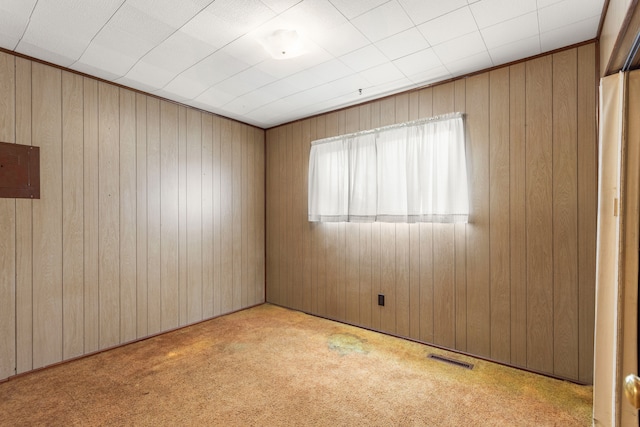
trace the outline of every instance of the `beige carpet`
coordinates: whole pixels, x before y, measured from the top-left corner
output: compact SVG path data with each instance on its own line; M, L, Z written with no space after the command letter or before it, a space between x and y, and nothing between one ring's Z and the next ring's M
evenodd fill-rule
M328 426L591 426L592 388L552 379L435 349L430 347L266 304L69 363L23 376L0 384L0 426L61 425L113 425ZM433 352L473 363L475 367L469 370L427 358Z

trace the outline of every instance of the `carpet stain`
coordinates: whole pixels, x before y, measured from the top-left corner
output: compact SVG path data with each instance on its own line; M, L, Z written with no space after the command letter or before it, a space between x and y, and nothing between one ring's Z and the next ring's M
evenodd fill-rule
M352 353L369 354L369 347L367 344L367 340L361 338L356 335L347 333L337 333L329 336L328 341L328 345L329 349L342 355L346 355Z

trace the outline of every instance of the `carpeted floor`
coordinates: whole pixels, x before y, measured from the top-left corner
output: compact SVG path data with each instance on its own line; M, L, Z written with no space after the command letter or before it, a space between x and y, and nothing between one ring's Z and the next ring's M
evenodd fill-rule
M591 426L592 387L572 384L452 353L266 304L163 335L14 379L0 384L0 426L67 425L91 425L324 426ZM475 364L472 371L427 358L428 353L436 353Z

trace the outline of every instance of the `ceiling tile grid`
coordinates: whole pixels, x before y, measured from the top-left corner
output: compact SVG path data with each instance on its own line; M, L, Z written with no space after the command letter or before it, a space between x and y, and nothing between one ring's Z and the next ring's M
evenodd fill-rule
M605 0L176 0L3 0L0 4L0 47L264 128L489 68L595 38ZM272 59L260 42L278 30L297 30L305 53L290 59Z

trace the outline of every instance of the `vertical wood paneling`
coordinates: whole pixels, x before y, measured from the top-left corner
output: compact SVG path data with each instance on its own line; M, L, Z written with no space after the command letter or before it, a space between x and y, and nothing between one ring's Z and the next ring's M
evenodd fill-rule
M489 160L490 165L489 176L489 188L490 267L491 347L491 358L506 363L510 362L510 314L511 305L509 257L510 253L509 194L510 166L509 160L509 140L510 136L509 125L509 105L506 101L510 99L509 90L509 68L501 68L490 73L490 107L489 114L490 118L489 131L490 137Z
M136 237L136 303L137 325L137 337L139 338L147 335L148 327L148 261L147 252L148 237L147 232L148 228L147 199L148 190L147 173L147 97L136 93L136 174L137 184L136 201L136 216L137 220Z
M32 369L32 356L33 352L32 327L33 318L32 305L32 288L33 284L32 277L33 268L32 263L32 246L33 242L32 227L32 211L33 201L19 198L16 202L16 330L16 373L22 373ZM31 132L31 61L21 58L15 58L16 115L15 120L16 143L24 145L32 145Z
M462 351L467 351L467 267L466 224L459 224L454 224L455 266L455 285L456 315L455 348ZM455 112L466 113L466 80L462 79L455 82Z
M327 242L326 251L326 269L327 273L326 282L327 289L326 296L326 313L329 318L338 318L338 297L339 267L340 260L338 256L338 244L339 229L340 225L336 223L330 224L321 224L322 229L325 233L325 237ZM335 112L327 114L325 127L326 131L326 137L330 137L338 135L338 114Z
M364 223L359 225L359 299L359 314L360 324L369 328L373 327L372 316L374 300L374 294L372 274L372 225L369 223ZM359 130L371 129L371 104L364 104L359 107Z
M63 245L62 249L63 257L63 358L76 357L84 353L84 327L83 228L83 78L72 73L62 72L62 162Z
M177 327L179 323L178 256L178 128L177 105L162 100L160 104L161 158L161 258L161 329L165 330Z
M136 289L137 269L136 237L137 233L136 203L136 122L135 118L136 102L135 93L121 88L120 93L120 145L119 149L120 187L120 336L120 342L126 342L134 340L137 335Z
M212 119L212 155L213 169L212 173L213 197L213 280L213 314L217 316L221 313L221 290L223 285L221 281L221 199L221 153L220 149L221 145L220 132L220 118L214 116Z
M98 170L99 192L99 312L99 348L106 348L114 346L120 343L120 286L119 229L120 225L119 213L119 88L100 82L98 86L98 144L99 166Z
M577 51L573 49L553 54L553 221L553 278L554 374L563 377L574 378L578 377L578 289L578 223L577 200L578 196L577 179Z
M345 259L346 263L345 282L345 318L348 323L357 324L361 323L359 309L360 301L359 297L360 293L359 272L359 264L360 256L359 252L360 234L360 224L348 223L345 228L346 255ZM345 115L345 132L350 133L359 130L360 118L360 110L356 107L346 110ZM301 193L306 194L306 191Z
M593 171L597 170L597 152L596 111L592 106L596 104L596 92L594 81L597 81L596 70L596 48L594 44L578 47L578 91L577 95L578 144L577 150L578 174L578 272L579 295L578 299L579 315L579 364L579 380L590 384L593 380L593 365L595 302L595 275L596 241L591 237L596 234L597 176Z
M202 172L200 176L202 192L202 227L200 232L202 241L202 254L200 260L201 266L198 266L202 272L202 290L200 296L202 307L202 312L201 317L209 318L213 316L214 310L213 296L214 292L213 239L213 217L211 213L213 209L213 118L209 113L202 115L202 149L200 150L202 154Z
M99 178L98 111L98 86L96 81L88 78L84 78L84 195L84 330L84 352L91 352L96 351L100 348L99 343L99 229Z
M9 199L0 202L0 229L5 238L0 245L0 379L160 332L264 300L265 251L264 134L262 130L155 98L0 52L0 140L41 147L41 200ZM196 221L189 217L189 203L195 203ZM228 137L226 147L222 148L221 130ZM222 255L227 253L227 269L222 268ZM187 274L203 272L195 281ZM189 155L200 167L191 168ZM194 243L202 248L194 252L189 245ZM227 306L222 306L222 296L227 296ZM192 172L195 184L186 181ZM198 118L188 124L187 115Z
M409 254L410 246L409 224L401 224L395 224L396 240L395 264L396 266L395 279L396 307L395 305L396 325L396 334L403 336L410 336L410 259ZM409 120L409 95L407 93L396 96L395 111L396 109L395 122L405 122Z
M232 137L231 122L224 120L221 124L221 211L220 215L221 221L221 282L222 286L221 293L221 313L226 313L232 311L233 299L233 293L232 288L233 280L232 247L233 243L232 224Z
M456 316L455 291L455 261L454 228L453 224L433 224L433 282L434 300L439 302L433 306L434 320L434 343L450 348L455 348ZM453 82L437 86L433 89L433 115L440 115L454 112L455 104L455 84Z
M396 246L397 242L396 237L396 228L395 224L380 224L380 293L385 295L385 306L381 308L380 314L380 328L391 333L396 333L396 307L397 303L396 296ZM380 108L380 121L379 126L385 126L395 123L396 103L395 97L390 97L379 102Z
M35 62L32 68L32 110L33 114L32 131L33 138L40 147L41 166L40 170L41 188L41 198L33 207L33 336L33 368L39 368L62 360L63 341L62 335L62 168L61 71Z
M202 136L201 131L202 113L190 109L187 113L187 194L187 257L188 261L187 274L187 318L190 323L202 319L202 271L203 267L202 244L202 178Z
M14 199L0 199L0 246L0 378L5 378L16 373L16 262L16 203ZM15 143L15 121L16 105L15 82L15 58L11 55L0 52L0 142Z
M294 162L297 166L295 170L295 179L292 183L296 188L293 208L296 215L294 223L295 246L296 260L299 264L299 268L294 269L293 285L295 290L295 301L297 309L302 309L303 307L305 285L304 280L303 255L304 251L303 230L307 222L307 218L305 204L303 198L306 193L306 167L303 167L306 163L303 159L304 146L302 142L303 138L302 122L297 122L293 124L292 132L293 140L293 156Z
M179 276L179 323L181 326L189 323L188 318L188 268L187 263L188 259L187 252L187 116L188 110L186 107L180 106L178 110L178 188L179 195L178 208L179 230L178 228L179 243L178 252L179 256L178 260Z
M409 92L305 120L298 124L288 124L269 130L267 148L267 212L269 245L267 249L268 301L298 308L317 314L395 334L403 335L511 364L587 382L591 381L594 285L596 141L595 130L595 46L589 45L557 54L556 58L577 57L570 67L566 61L553 65L548 56L413 92ZM307 169L309 141L335 135L454 111L465 112L471 214L469 224L328 224L306 223L306 183L296 182ZM378 293L386 295L386 307L376 306ZM303 156L295 144L307 145ZM561 338L573 330L571 340ZM311 290L305 288L308 274ZM564 231L555 235L556 225ZM570 316L563 317L566 305ZM298 232L297 220L304 224Z
M527 366L527 315L526 236L526 224L525 220L526 196L525 185L526 181L525 122L525 63L520 63L510 67L510 98L509 102L510 120L510 145L509 149L510 179L510 250L511 318L510 334L511 350L511 363L517 366Z
M147 333L152 335L161 331L161 277L160 273L161 269L160 248L161 243L160 232L161 225L160 218L160 181L161 177L160 172L160 104L158 100L153 98L147 98L147 115L146 119L147 125L147 220Z
M311 129L311 120L307 119L302 122L301 132L300 151L300 158L298 161L302 164L301 173L302 184L301 201L301 211L302 252L303 272L302 270L303 292L302 310L308 312L312 311L313 292L312 265L313 260L311 236L310 229L311 225L308 221L308 207L304 197L307 193L308 185L308 161L310 153ZM359 303L360 299L356 297L356 301Z
M527 273L527 367L545 372L553 372L553 240L552 221L553 217L552 140L552 57L546 56L526 62L526 94L537 94L526 98L526 181Z
M427 342L434 342L434 315L433 250L433 224L429 223L420 223L420 304L420 340ZM429 117L433 116L433 88L429 88L419 91L419 111L421 117Z
M203 114L202 119L202 237L202 292L201 296L202 302L202 314L201 318L210 318L213 314L213 279L213 218L211 213L213 210L213 183L212 179L213 171L213 146L212 123L212 116L208 114Z
M232 125L232 219L231 223L232 231L232 266L232 309L237 311L241 306L241 297L242 285L241 281L242 265L241 251L242 235L241 206L242 201L241 186L242 175L241 174L241 148L242 128L239 123L235 122Z
M467 147L471 161L468 165L470 187L469 191L470 207L470 216L467 228L467 279L469 283L467 287L467 351L486 357L491 355L490 290L490 269L489 179L489 77L486 73L467 79L467 88L466 105L469 143Z
M420 223L409 224L409 246L408 250L409 258L409 320L410 324L409 333L409 337L416 340L420 339ZM409 94L409 120L415 120L421 117L419 108L420 102L420 92L416 91Z

